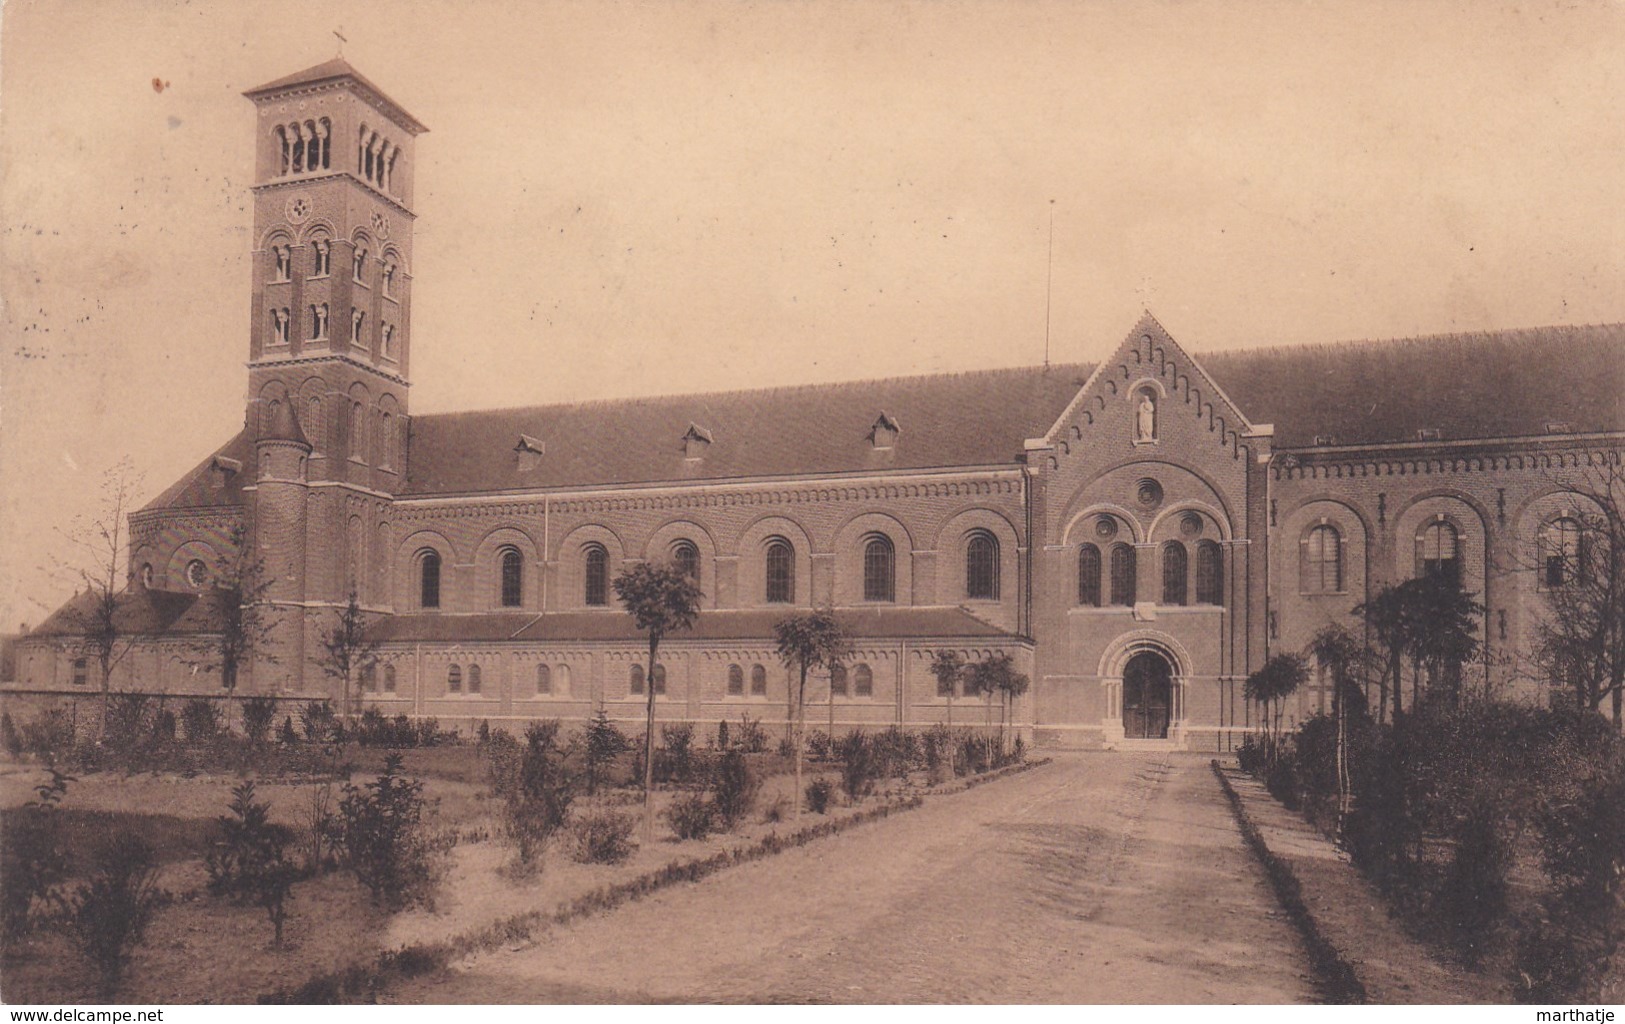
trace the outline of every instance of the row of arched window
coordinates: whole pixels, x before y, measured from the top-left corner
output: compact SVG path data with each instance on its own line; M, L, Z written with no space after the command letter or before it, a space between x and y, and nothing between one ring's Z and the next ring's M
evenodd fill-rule
M271 260L271 283L286 283L292 280L294 259L294 246L278 243L270 246ZM309 279L318 279L331 276L332 242L325 238L316 238L311 241L312 258ZM396 298L395 287L400 265L399 260L392 251L386 251L380 262L379 280L383 295L391 299ZM368 262L368 249L358 243L352 254L352 280L359 285L371 287L367 278Z
M331 169L331 121L325 118L276 126L272 131L280 150L280 176L316 172Z
M998 600L1000 591L999 548L997 539L983 530L972 533L966 546L965 587L969 599ZM895 549L889 538L874 534L863 543L863 599L872 602L895 602ZM795 551L789 541L781 537L770 538L764 546L764 596L767 603L793 603L795 599ZM588 543L582 550L583 603L590 608L608 606L610 596L609 553L601 543ZM499 603L503 607L523 607L524 557L518 549L504 546L498 554ZM420 608L440 608L441 557L430 548L418 554ZM700 550L691 540L677 540L671 547L671 564L694 579L700 578Z
M1223 559L1221 546L1213 540L1200 540L1195 545L1195 573L1192 581L1189 554L1185 543L1170 540L1161 546L1162 576L1161 605L1170 606L1223 605ZM1097 545L1088 542L1079 548L1077 604L1087 606L1132 606L1139 600L1137 551L1128 543L1113 544L1105 554L1107 572L1103 578L1103 553Z
M357 159L357 174L386 193L392 192L393 179L400 151L400 147L363 123L359 128Z

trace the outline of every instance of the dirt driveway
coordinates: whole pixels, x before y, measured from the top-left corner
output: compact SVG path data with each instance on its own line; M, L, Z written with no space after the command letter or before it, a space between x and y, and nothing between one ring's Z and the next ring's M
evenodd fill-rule
M928 803L925 808L715 876L558 931L532 947L473 958L450 974L409 983L388 993L391 1002L1009 1002L1158 1003L1308 1002L1314 999L1301 949L1244 846L1205 759L1187 756L1070 754L1031 772Z

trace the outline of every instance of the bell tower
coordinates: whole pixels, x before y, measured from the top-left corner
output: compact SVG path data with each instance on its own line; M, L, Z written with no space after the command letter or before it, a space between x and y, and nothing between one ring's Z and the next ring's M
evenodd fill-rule
M243 93L256 107L253 246L246 429L255 444L278 454L282 437L297 434L309 448L300 473L299 512L281 506L294 501L286 472L273 472L262 458L249 516L255 545L267 565L298 566L299 579L280 579L279 604L298 606L293 618L317 620L304 611L342 605L353 588L365 609L384 610L388 605L389 510L407 472L413 247L415 140L427 128L340 57ZM319 670L278 671L279 689L309 689L319 685Z

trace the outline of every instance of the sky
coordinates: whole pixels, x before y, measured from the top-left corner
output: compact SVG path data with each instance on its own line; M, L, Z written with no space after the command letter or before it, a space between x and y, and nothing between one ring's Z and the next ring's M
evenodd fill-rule
M110 467L128 458L144 503L239 429L246 399L253 110L241 91L332 58L344 34L343 56L431 129L418 140L411 411L418 413L1039 364L1090 360L1110 352L1148 307L1187 349L1210 350L1625 319L1625 2L1126 2L647 2L7 0L0 24L0 632L39 621L74 588L51 564L74 557L61 532L94 508Z

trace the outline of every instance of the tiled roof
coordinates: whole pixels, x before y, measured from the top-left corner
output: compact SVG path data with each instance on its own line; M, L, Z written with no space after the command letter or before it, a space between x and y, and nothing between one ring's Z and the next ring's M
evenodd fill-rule
M263 94L300 86L347 78L354 80L376 95L404 118L415 132L421 133L428 130L408 114L403 107L341 57L336 57L305 70L279 78L244 92L245 97L254 98Z
M250 468L255 465L251 439L246 428L142 508L142 512L170 508L192 508L222 506L238 506L244 503L243 486L254 481ZM242 468L235 472L219 474L220 486L216 486L216 472L213 467L217 458L230 459Z
M197 593L148 590L135 587L118 594L115 600L114 622L120 635L187 635L217 632L221 626L217 598L212 593L204 600ZM73 635L83 633L97 600L92 592L86 591L76 595L53 613L45 622L30 632L31 636Z
M548 613L544 615L503 613L394 615L380 620L371 627L371 637L381 642L407 642L466 643L513 640L530 642L567 641L643 642L646 638L628 615L616 610ZM1019 638L958 608L894 608L840 610L835 613L851 636L860 639L920 639L1007 640ZM774 624L794 610L751 609L702 612L691 630L669 636L668 641L772 641Z
M1059 366L887 379L874 381L417 416L411 418L409 477L401 493L411 496L523 489L1015 464L1024 440L1044 433L1092 369L1082 365ZM875 448L870 433L883 411L901 428L891 449ZM542 440L546 451L525 471L513 449L523 435ZM697 459L685 458L684 438L694 426L710 438Z
M1205 354L1196 357L1254 422L1275 424L1275 447L1312 446L1317 435L1328 435L1341 445L1414 441L1424 427L1439 430L1441 440L1544 435L1548 423L1561 422L1577 433L1625 430L1625 323L1455 334L1399 340L1272 348Z
M400 493L405 497L541 489L1015 464L1025 439L1044 434L1093 369L1084 363L732 392L411 416L410 474ZM1195 355L1253 422L1274 424L1277 448L1308 446L1321 434L1345 445L1415 441L1418 429L1435 428L1443 440L1544 435L1548 423L1566 423L1573 432L1625 431L1625 324L1449 335L1405 340L1271 348ZM246 471L215 488L210 459L160 496L148 508L239 504ZM884 411L901 429L890 448L876 448L872 430ZM236 437L216 453L253 466L247 434ZM683 439L692 425L711 438L689 459ZM541 452L515 453L523 437Z

